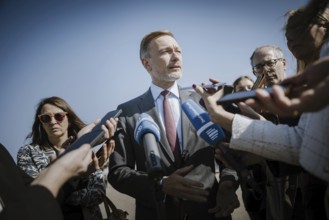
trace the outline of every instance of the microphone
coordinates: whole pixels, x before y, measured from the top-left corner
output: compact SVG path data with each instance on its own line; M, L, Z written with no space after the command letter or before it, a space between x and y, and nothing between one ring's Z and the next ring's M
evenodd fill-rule
M158 143L160 140L160 131L158 125L154 121L152 117L145 113L143 113L139 116L134 133L134 138L137 143L144 146L144 150L145 152L147 169L149 178L153 179L155 181L159 181L163 176L163 170L160 161L160 155L158 147Z
M219 142L224 140L225 136L225 134L222 128L218 125L213 123L210 119L209 114L193 101L193 100L190 99L186 101L181 105L184 112L196 130L197 134L208 143L211 145L215 145Z
M210 120L209 114L198 105L192 100L190 99L182 103L182 108L184 112L196 130L198 136L199 136L209 144L218 147L221 151L224 157L231 166L237 171L241 170L241 165L237 162L232 154L233 152L226 147L218 143L222 142L225 138L225 134L223 129L218 125L214 123Z
M258 185L253 178L249 171L244 165L237 161L237 157L232 150L220 144L225 138L225 134L222 128L218 125L213 123L210 119L209 114L198 105L193 100L189 99L181 105L184 112L196 130L198 136L205 140L209 144L215 146L221 150L223 156L230 166L235 170L236 170L240 178L240 181L246 185L250 189L254 189L256 193L262 194Z

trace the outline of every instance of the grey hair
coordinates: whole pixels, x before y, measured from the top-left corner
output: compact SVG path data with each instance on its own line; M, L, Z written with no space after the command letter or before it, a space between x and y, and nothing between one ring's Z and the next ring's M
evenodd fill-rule
M281 48L275 45L266 45L258 47L257 47L252 54L250 58L250 62L252 67L253 67L253 58L255 54L259 51L263 49L266 49L273 50L276 57L277 58L284 58L284 56L283 52Z

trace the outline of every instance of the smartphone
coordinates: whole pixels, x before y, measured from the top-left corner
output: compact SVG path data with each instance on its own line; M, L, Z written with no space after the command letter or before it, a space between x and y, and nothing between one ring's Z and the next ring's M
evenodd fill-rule
M67 147L64 153L64 154L78 148L84 144L90 144L93 148L97 143L103 136L105 132L103 131L101 127L104 123L105 126L106 121L110 119L111 118L117 118L122 112L122 110L120 109L116 109L118 110L111 111L106 114L101 120L91 131L85 134L76 140L70 145ZM59 155L62 156L63 154Z
M107 141L109 141L115 139L122 131L122 129L118 129L118 131L117 129L113 136L108 139ZM96 152L95 154L98 159L102 154L102 147L100 147Z
M217 88L225 85L227 84L225 83L220 82L222 83L209 84L201 86L203 89L213 88ZM191 86L187 86L189 87L181 87L180 90L193 90L193 87Z
M226 85L226 83L217 83L213 84L209 84L202 86L203 89L214 88L216 88Z
M256 98L255 91L256 90L252 90L250 91L245 91L237 92L225 95L216 102L219 105L227 104L232 103L243 101L250 98ZM265 90L270 94L274 93L273 92L273 91L272 87L271 87L263 89ZM288 87L284 86L281 87L285 90L286 95L288 91Z

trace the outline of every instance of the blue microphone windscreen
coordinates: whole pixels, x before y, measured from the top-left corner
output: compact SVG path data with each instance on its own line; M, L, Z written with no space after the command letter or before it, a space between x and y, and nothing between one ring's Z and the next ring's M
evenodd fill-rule
M147 133L152 133L155 137L157 142L161 141L160 140L160 131L158 126L154 121L152 117L145 113L142 113L139 117L139 119L138 119L134 133L134 137L135 141L139 144L142 144L143 138L143 136Z
M225 137L225 134L223 130L219 125L215 124L211 121L208 113L192 100L190 99L182 103L182 108L184 112L189 119L196 130L198 135L203 138L206 142L212 145L216 144L218 141L222 141Z

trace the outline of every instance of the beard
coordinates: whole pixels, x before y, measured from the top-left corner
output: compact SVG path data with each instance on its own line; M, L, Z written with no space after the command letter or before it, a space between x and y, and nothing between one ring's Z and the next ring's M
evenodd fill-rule
M180 71L178 72L172 72L168 74L165 74L160 76L160 80L166 82L173 82L180 79L182 76L182 72Z

